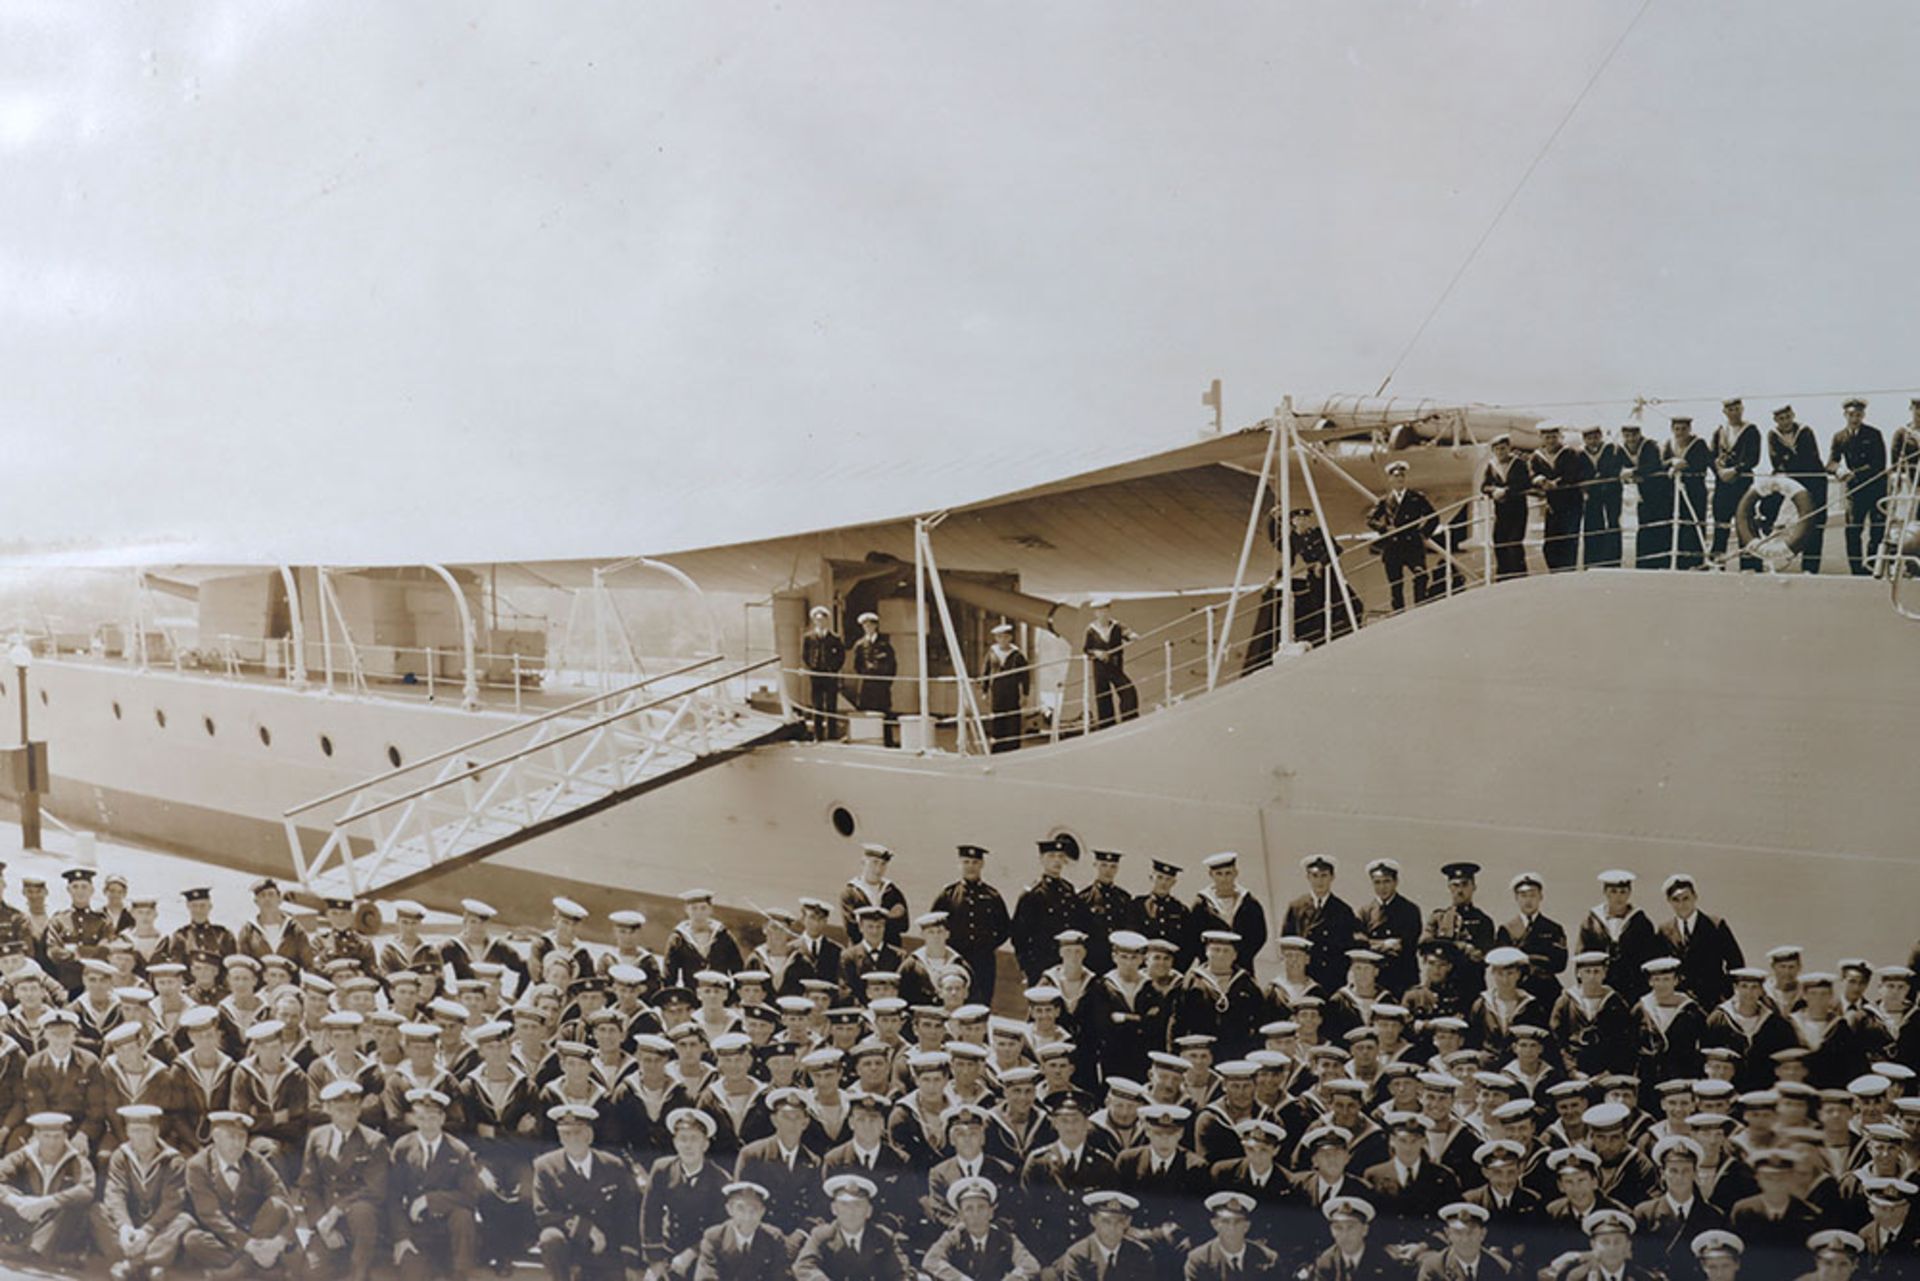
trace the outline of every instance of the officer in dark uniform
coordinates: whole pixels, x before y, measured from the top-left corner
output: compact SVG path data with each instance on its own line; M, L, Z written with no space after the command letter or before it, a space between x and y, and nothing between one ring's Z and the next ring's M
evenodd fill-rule
M1565 927L1541 912L1544 883L1537 873L1523 872L1512 878L1510 884L1518 910L1515 916L1500 926L1496 933L1496 945L1514 947L1528 954L1530 966L1521 978L1520 987L1551 1008L1563 990L1561 980L1569 959L1568 937Z
M1743 400L1736 396L1723 402L1724 421L1716 430L1713 440L1715 486L1712 503L1714 530L1711 550L1716 563L1727 552L1730 534L1740 503L1752 486L1761 455L1761 435L1759 427L1744 420ZM1740 569L1757 571L1762 567L1756 557L1741 556Z
M1078 860L1078 847L1068 838L1054 837L1037 842L1042 871L1040 877L1018 895L1011 922L1011 935L1017 959L1029 985L1039 985L1046 970L1060 962L1056 934L1073 927L1079 902L1071 884L1061 875L1068 860Z
M840 737L835 724L839 697L839 675L845 660L845 647L840 637L830 629L831 610L822 605L811 608L810 615L812 625L802 639L802 665L808 675L807 715L815 740L824 741Z
M1454 944L1457 952L1456 970L1461 983L1469 992L1477 993L1483 985L1485 955L1495 947L1496 929L1491 917L1473 902L1480 867L1476 863L1460 861L1446 864L1441 869L1447 880L1451 901L1448 906L1435 910L1428 919L1424 938L1448 940Z
M1844 533L1850 572L1856 577L1870 574L1868 559L1876 554L1886 534L1886 516L1880 505L1887 494L1887 453L1885 440L1879 429L1863 421L1867 403L1856 397L1844 402L1845 424L1832 439L1827 470L1846 483L1846 521ZM1863 548L1862 535L1863 525L1867 534Z
M1139 929L1136 899L1117 885L1117 875L1122 855L1115 851L1094 850L1095 879L1079 893L1075 927L1087 935L1085 964L1095 976L1105 974L1112 966L1110 935L1115 930L1135 931Z
M1183 970L1196 959L1184 953L1188 938L1188 908L1173 893L1175 882L1183 869L1178 865L1162 859L1153 859L1149 891L1137 897L1139 931L1150 939L1164 939L1175 943L1183 949L1176 965Z
M1346 953L1351 948L1358 924L1354 911L1343 899L1332 893L1332 884L1338 869L1335 861L1326 855L1310 855L1300 861L1308 880L1309 893L1293 900L1285 910L1280 935L1304 937L1310 944L1309 976L1329 992L1336 990L1344 983L1347 966Z
M945 887L934 899L931 910L946 912L950 947L961 956L971 975L969 1002L990 1005L996 980L997 950L1010 936L1011 918L1001 892L982 878L987 849L976 845L961 845L957 847L961 878Z
M1550 573L1575 569L1579 553L1582 516L1585 506L1585 485L1593 477L1584 452L1563 446L1561 428L1549 425L1541 428L1542 443L1530 459L1529 472L1533 487L1544 495L1543 557Z
M223 964L225 957L239 951L236 936L225 926L211 920L211 890L204 887L192 887L181 892L189 913L189 921L170 934L167 945L169 959L188 964L195 953L206 952L216 955Z
M1425 1026L1434 1019L1446 1017L1464 1018L1477 994L1467 990L1459 972L1459 953L1452 941L1444 939L1425 939L1414 949L1420 962L1421 980L1402 995L1401 1002L1415 1023Z
M1672 478L1658 445L1644 437L1638 423L1622 426L1622 447L1627 476L1634 484L1638 495L1634 567L1641 569L1667 569L1672 536L1674 486Z
M352 959L358 962L362 973L375 974L375 951L371 943L354 926L354 899L341 897L333 897L323 900L328 922L315 931L312 939L315 969L324 972L333 961Z
M1585 567L1619 567L1622 557L1622 537L1621 530L1623 485L1620 478L1626 465L1625 455L1619 446L1605 440L1600 426L1583 428L1583 453L1590 478L1586 488L1583 514L1583 554Z
M1904 493L1911 493L1916 482L1920 480L1920 397L1912 397L1910 401L1911 422L1895 431L1890 442L1889 474L1894 486Z
M1527 497L1531 482L1529 466L1514 454L1510 436L1503 433L1492 440L1493 456L1487 461L1480 488L1493 504L1492 533L1496 579L1501 580L1527 575L1525 547L1528 517Z
M70 899L70 907L53 914L46 927L45 952L53 977L72 994L81 988L82 960L102 958L105 943L111 935L110 923L104 913L92 906L95 872L88 868L69 868L62 872Z
M1358 910L1355 946L1377 951L1384 959L1379 978L1382 986L1396 994L1405 992L1414 985L1417 977L1416 945L1421 937L1423 918L1418 906L1398 893L1401 866L1391 858L1376 858L1365 866L1376 893Z
M1427 544L1437 531L1437 513L1424 492L1407 488L1408 463L1395 459L1384 467L1390 483L1389 492L1376 501L1367 518L1368 527L1380 535L1371 546L1374 553L1380 556L1390 585L1390 606L1397 612L1405 607L1402 576L1410 577L1415 605L1428 598Z
M879 616L870 611L858 615L863 634L853 643L850 653L852 668L856 676L854 703L862 712L878 712L884 717L883 740L887 746L896 746L898 722L892 707L893 679L898 670L897 656L889 638L879 630Z
M1678 487L1679 507L1675 514L1678 553L1672 562L1675 568L1685 570L1700 568L1703 558L1701 524L1711 516L1707 503L1707 475L1713 460L1712 451L1704 441L1693 435L1691 417L1677 416L1670 419L1671 441L1663 449L1663 457Z
M1821 463L1818 444L1811 430L1798 423L1791 405L1784 405L1773 412L1774 425L1767 438L1768 455L1773 474L1786 476L1804 487L1814 509L1801 548L1803 573L1818 573L1823 559L1828 495L1828 476Z

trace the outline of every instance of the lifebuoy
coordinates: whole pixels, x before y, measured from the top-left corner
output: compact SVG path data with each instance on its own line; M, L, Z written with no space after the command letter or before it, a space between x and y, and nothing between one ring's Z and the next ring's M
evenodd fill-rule
M1757 479L1740 500L1734 516L1735 535L1741 547L1778 569L1795 562L1813 527L1812 522L1816 517L1815 504L1804 486L1790 478L1774 476ZM1755 519L1757 505L1761 498L1777 494L1794 508L1795 516L1790 520L1778 520L1767 534L1757 533Z

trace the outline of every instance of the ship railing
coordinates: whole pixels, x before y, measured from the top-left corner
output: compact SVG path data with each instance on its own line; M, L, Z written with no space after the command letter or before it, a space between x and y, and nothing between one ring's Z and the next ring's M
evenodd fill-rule
M716 656L515 724L284 812L283 819L298 880L312 891L333 886L355 896L460 857L500 835L553 820L590 799L616 794L649 777L666 752L697 759L725 746L719 735L739 720L742 711L731 695L746 676L778 663L773 657L704 677L697 674L719 660ZM315 810L344 803L312 857L307 856L299 819L313 827ZM697 676L691 683L662 693L648 688L663 681ZM581 712L612 702L613 708L580 720ZM476 759L519 735L528 740Z
M389 690L418 691L430 702L438 700L448 687L458 696L464 683L463 652L459 646L386 646L359 644L348 649L342 641L329 646L311 639L304 644L305 662L298 662L292 637L218 633L200 647L173 647L171 664L180 675L198 672L230 680L245 680L263 673L292 683L323 683L336 673L354 692L367 693L377 686ZM514 711L523 711L525 692L539 689L551 677L548 665L540 656L517 651L476 651L475 686L482 691L498 691L511 698ZM344 666L325 650L345 650L347 660Z
M1531 489L1525 532L1519 539L1496 540L1493 499L1480 492L1438 506L1432 516L1404 524L1336 535L1330 561L1305 578L1313 588L1293 593L1292 635L1284 635L1278 573L1129 638L1124 648L1126 674L1138 711L1122 707L1117 692L1102 698L1094 663L1084 653L1039 660L1000 673L1000 679L1026 678L1030 690L1010 731L992 713L986 677L968 672L981 726L958 691L961 676L931 675L926 682L940 710L928 719L962 753L1081 737L1152 711L1175 705L1387 617L1512 577L1551 572L1543 515L1545 490ZM1620 487L1619 517L1598 530L1599 544L1589 543L1585 526L1553 549L1558 568L1570 571L1623 568L1736 571L1758 562L1769 571L1786 571L1801 564L1795 544L1807 523L1829 520L1833 506L1800 516L1785 506L1774 523L1753 528L1744 542L1732 526L1718 554L1711 498L1699 505L1675 482L1672 515L1641 523L1637 484L1624 477L1594 480L1574 487L1584 492ZM850 737L851 727L881 716L853 708L861 681L885 682L894 708L914 706L918 675L866 676L844 670L838 674L840 703L824 709L808 705L810 670L786 667L798 716L824 718L835 737ZM1394 609L1382 582L1381 553L1395 536L1421 529L1426 565L1418 580L1408 574L1401 607ZM1882 576L1920 577L1920 548L1904 559L1891 555L1892 533L1871 564ZM1911 502L1899 513L1920 536L1920 514ZM1763 491L1785 489L1774 476L1752 478ZM1123 599L1116 601L1116 618L1127 610ZM1508 549L1521 555L1503 567ZM889 721L914 715L895 709ZM1232 635L1222 637L1232 615Z
M1892 606L1901 617L1920 622L1920 604L1910 603L1912 589L1906 586L1920 576L1920 478L1905 470L1894 476L1890 494L1879 501L1879 507L1886 524L1886 535L1881 548L1880 567L1889 583Z

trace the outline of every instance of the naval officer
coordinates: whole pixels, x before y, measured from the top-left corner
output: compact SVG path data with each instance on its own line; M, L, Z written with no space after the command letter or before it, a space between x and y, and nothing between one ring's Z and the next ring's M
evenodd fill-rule
M932 910L946 913L950 946L967 965L970 976L969 1003L991 1005L997 970L997 950L1011 936L1011 918L1002 893L983 878L987 850L979 845L961 844L957 850L961 877L944 888L932 902Z
M886 746L896 746L898 722L892 707L893 681L898 669L897 657L890 640L879 628L879 616L871 610L858 615L863 634L851 646L850 655L856 677L854 703L862 712L879 713L883 718L883 741Z
M1357 928L1357 918L1352 908L1331 890L1338 866L1330 856L1310 855L1300 861L1308 882L1309 892L1293 900L1285 911L1281 933L1285 936L1305 938L1309 945L1308 975L1326 991L1334 991L1344 983L1347 966L1346 953L1351 947Z
M1549 425L1541 428L1541 444L1529 461L1529 472L1533 487L1543 494L1545 507L1542 551L1549 573L1575 569L1578 560L1582 517L1585 505L1584 489L1593 476L1583 451L1564 446L1559 426Z
M1423 920L1419 907L1399 893L1400 864L1393 859L1381 857L1368 862L1366 869L1374 888L1374 897L1357 913L1358 925L1355 934L1355 946L1377 951L1384 959L1380 974L1380 984L1396 994L1403 993L1413 986L1417 976L1417 965L1414 952L1421 935Z
M1496 927L1490 916L1473 902L1480 866L1474 862L1457 861L1444 865L1441 870L1447 880L1450 898L1448 906L1437 909L1429 916L1424 937L1449 941L1455 945L1459 980L1471 994L1480 991L1486 954L1495 947Z
M1880 504L1887 495L1887 449L1881 430L1864 421L1866 401L1853 397L1844 403L1845 424L1832 438L1827 471L1845 481L1845 545L1851 574L1865 577L1870 571L1868 561L1877 554L1886 532L1886 515Z
M1011 935L1017 959L1029 985L1039 985L1047 969L1059 963L1058 934L1073 927L1078 904L1074 889L1062 874L1068 860L1078 860L1078 848L1069 838L1053 837L1037 842L1042 875L1018 896L1011 920Z
M1367 518L1368 526L1379 535L1370 548L1380 556L1390 585L1391 607L1397 612L1404 608L1403 576L1411 578L1413 604L1419 604L1428 598L1427 544L1437 531L1437 513L1425 493L1407 487L1408 464L1401 459L1387 463L1385 471L1390 484L1389 492L1376 501Z
M1085 966L1096 976L1105 974L1112 965L1112 951L1109 936L1113 931L1138 930L1138 906L1133 897L1117 885L1117 876L1122 857L1120 852L1096 849L1093 853L1095 879L1079 893L1075 927L1087 935Z
M1151 863L1150 889L1136 899L1140 932L1150 939L1169 940L1182 949L1178 964L1183 969L1196 958L1186 954L1188 908L1173 894L1174 886L1183 869L1179 865L1163 859L1154 859Z
M808 680L807 716L815 740L823 741L840 737L835 723L838 713L839 675L845 660L845 647L841 638L831 630L831 610L822 604L810 609L811 626L802 639L802 665Z

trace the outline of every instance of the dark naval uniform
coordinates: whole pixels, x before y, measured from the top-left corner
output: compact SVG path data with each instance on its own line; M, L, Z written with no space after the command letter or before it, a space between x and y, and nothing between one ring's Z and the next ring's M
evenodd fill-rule
M353 959L358 962L362 973L371 975L376 973L376 958L373 946L367 938L352 928L342 930L323 925L313 933L312 943L315 968L324 972L328 964L336 960Z
M823 633L807 630L802 639L802 665L808 674L808 715L815 739L824 740L839 737L833 722L839 699L839 675L845 660L845 647L840 637L830 631Z
M1740 503L1752 486L1753 478L1761 457L1761 432L1757 424L1743 423L1736 429L1729 423L1724 422L1716 429L1713 440L1715 477L1716 481L1712 502L1714 529L1711 551L1717 561L1728 550L1729 538ZM1757 571L1761 568L1757 558L1742 556L1739 568Z
M987 726L992 752L1015 750L1020 744L1022 709L1030 686L1030 663L1021 650L1009 644L1004 651L997 647L990 648L984 661L983 681L990 709Z
M1532 455L1529 466L1530 476L1535 488L1544 494L1545 509L1542 551L1549 573L1575 568L1578 557L1582 517L1585 505L1584 485L1593 477L1585 455L1581 450L1561 446L1550 454L1543 448Z
M1129 637L1127 630L1117 621L1109 619L1109 626L1103 633L1095 622L1087 626L1082 649L1089 662L1096 703L1096 726L1103 727L1138 716L1138 694L1124 669L1124 646Z
M45 937L45 953L54 978L71 993L81 988L81 960L98 957L113 932L107 915L96 908L70 908L55 912L49 920Z
M1674 512L1674 483L1658 444L1644 437L1635 444L1623 444L1628 471L1636 486L1638 497L1634 566L1640 569L1663 569L1668 567Z
M1551 1006L1562 991L1561 979L1570 958L1567 934L1564 927L1541 912L1529 919L1523 914L1517 915L1499 927L1496 936L1497 945L1514 947L1528 954L1529 966L1521 981L1522 989Z
M1414 604L1422 603L1429 594L1425 544L1436 535L1437 514L1430 500L1420 490L1408 489L1400 494L1389 492L1376 501L1367 518L1368 526L1380 535L1371 548L1380 557L1390 585L1391 607L1397 611L1404 608L1403 575L1411 578Z
M1096 975L1103 975L1112 965L1111 932L1118 930L1138 930L1138 906L1133 896L1115 884L1104 884L1097 881L1082 889L1077 896L1077 913L1075 926L1088 936L1086 966Z
M167 959L177 964L189 964L194 953L205 952L224 958L237 952L239 948L236 935L224 925L210 921L199 924L189 922L176 929L167 939Z
M948 885L933 901L932 910L946 912L950 947L962 957L971 974L969 1001L990 1005L995 982L996 951L1011 935L1011 918L1001 893L983 880L971 882L963 878Z
M1778 426L1769 431L1767 440L1769 460L1774 473L1787 476L1804 487L1812 504L1813 511L1802 545L1802 572L1818 573L1823 556L1828 494L1828 477L1821 462L1817 440L1810 429L1793 420L1791 434L1784 434Z
M1470 993L1478 992L1483 985L1485 954L1495 946L1496 928L1490 916L1476 905L1471 903L1460 907L1449 905L1431 912L1423 938L1451 941L1455 948L1455 972L1460 986Z
M1309 977L1331 992L1343 983L1348 964L1346 954L1351 946L1357 926L1357 919L1351 907L1336 895L1330 893L1322 904L1316 905L1310 895L1303 895L1288 905L1283 920L1282 935L1304 937L1310 945L1308 968Z
M1417 905L1396 892L1390 900L1382 901L1375 894L1357 914L1356 945L1377 951L1385 958L1378 975L1381 986L1395 993L1404 993L1418 981L1416 948L1421 936L1423 919ZM1384 946L1390 942L1398 942L1397 948Z
M1492 527L1493 553L1497 578L1501 580L1527 575L1525 544L1528 515L1527 495L1530 485L1530 465L1516 455L1503 464L1495 457L1488 460L1480 488L1491 500L1493 512Z
M1832 437L1829 465L1843 464L1847 467L1845 542L1850 571L1854 576L1864 576L1870 571L1866 559L1878 549L1886 534L1886 516L1879 503L1887 496L1887 452L1884 437L1878 428L1863 422L1858 427L1844 426ZM1863 526L1866 534L1863 547Z
M893 678L898 672L897 656L889 638L883 632L859 637L851 647L852 670L858 678L855 683L854 703L862 712L878 712L884 717L884 740L890 747L894 743L897 721L893 713Z
M1234 902L1222 903L1211 888L1201 891L1191 905L1188 928L1193 952L1199 955L1202 934L1209 931L1231 931L1241 936L1236 948L1237 963L1251 974L1254 968L1254 959L1268 942L1269 930L1265 909L1249 890L1239 886Z
M1150 939L1157 938L1165 939L1179 944L1182 950L1177 963L1183 970L1194 958L1187 950L1189 937L1189 911L1186 905L1175 896L1146 893L1136 898L1138 930Z
M1582 449L1590 477L1586 490L1582 517L1583 529L1583 553L1586 567L1616 567L1621 565L1623 485L1620 478L1626 466L1626 456L1618 445L1604 441L1596 447L1589 445Z
M1059 950L1055 935L1074 926L1079 902L1070 883L1061 877L1043 874L1037 881L1021 892L1012 915L1011 935L1019 964L1029 984L1038 984L1046 970L1059 962Z
M1706 442L1691 436L1684 445L1672 442L1662 448L1663 457L1675 475L1682 501L1675 515L1679 551L1673 565L1679 569L1698 569L1702 563L1701 522L1710 516L1707 501L1707 474L1712 462L1712 452Z

